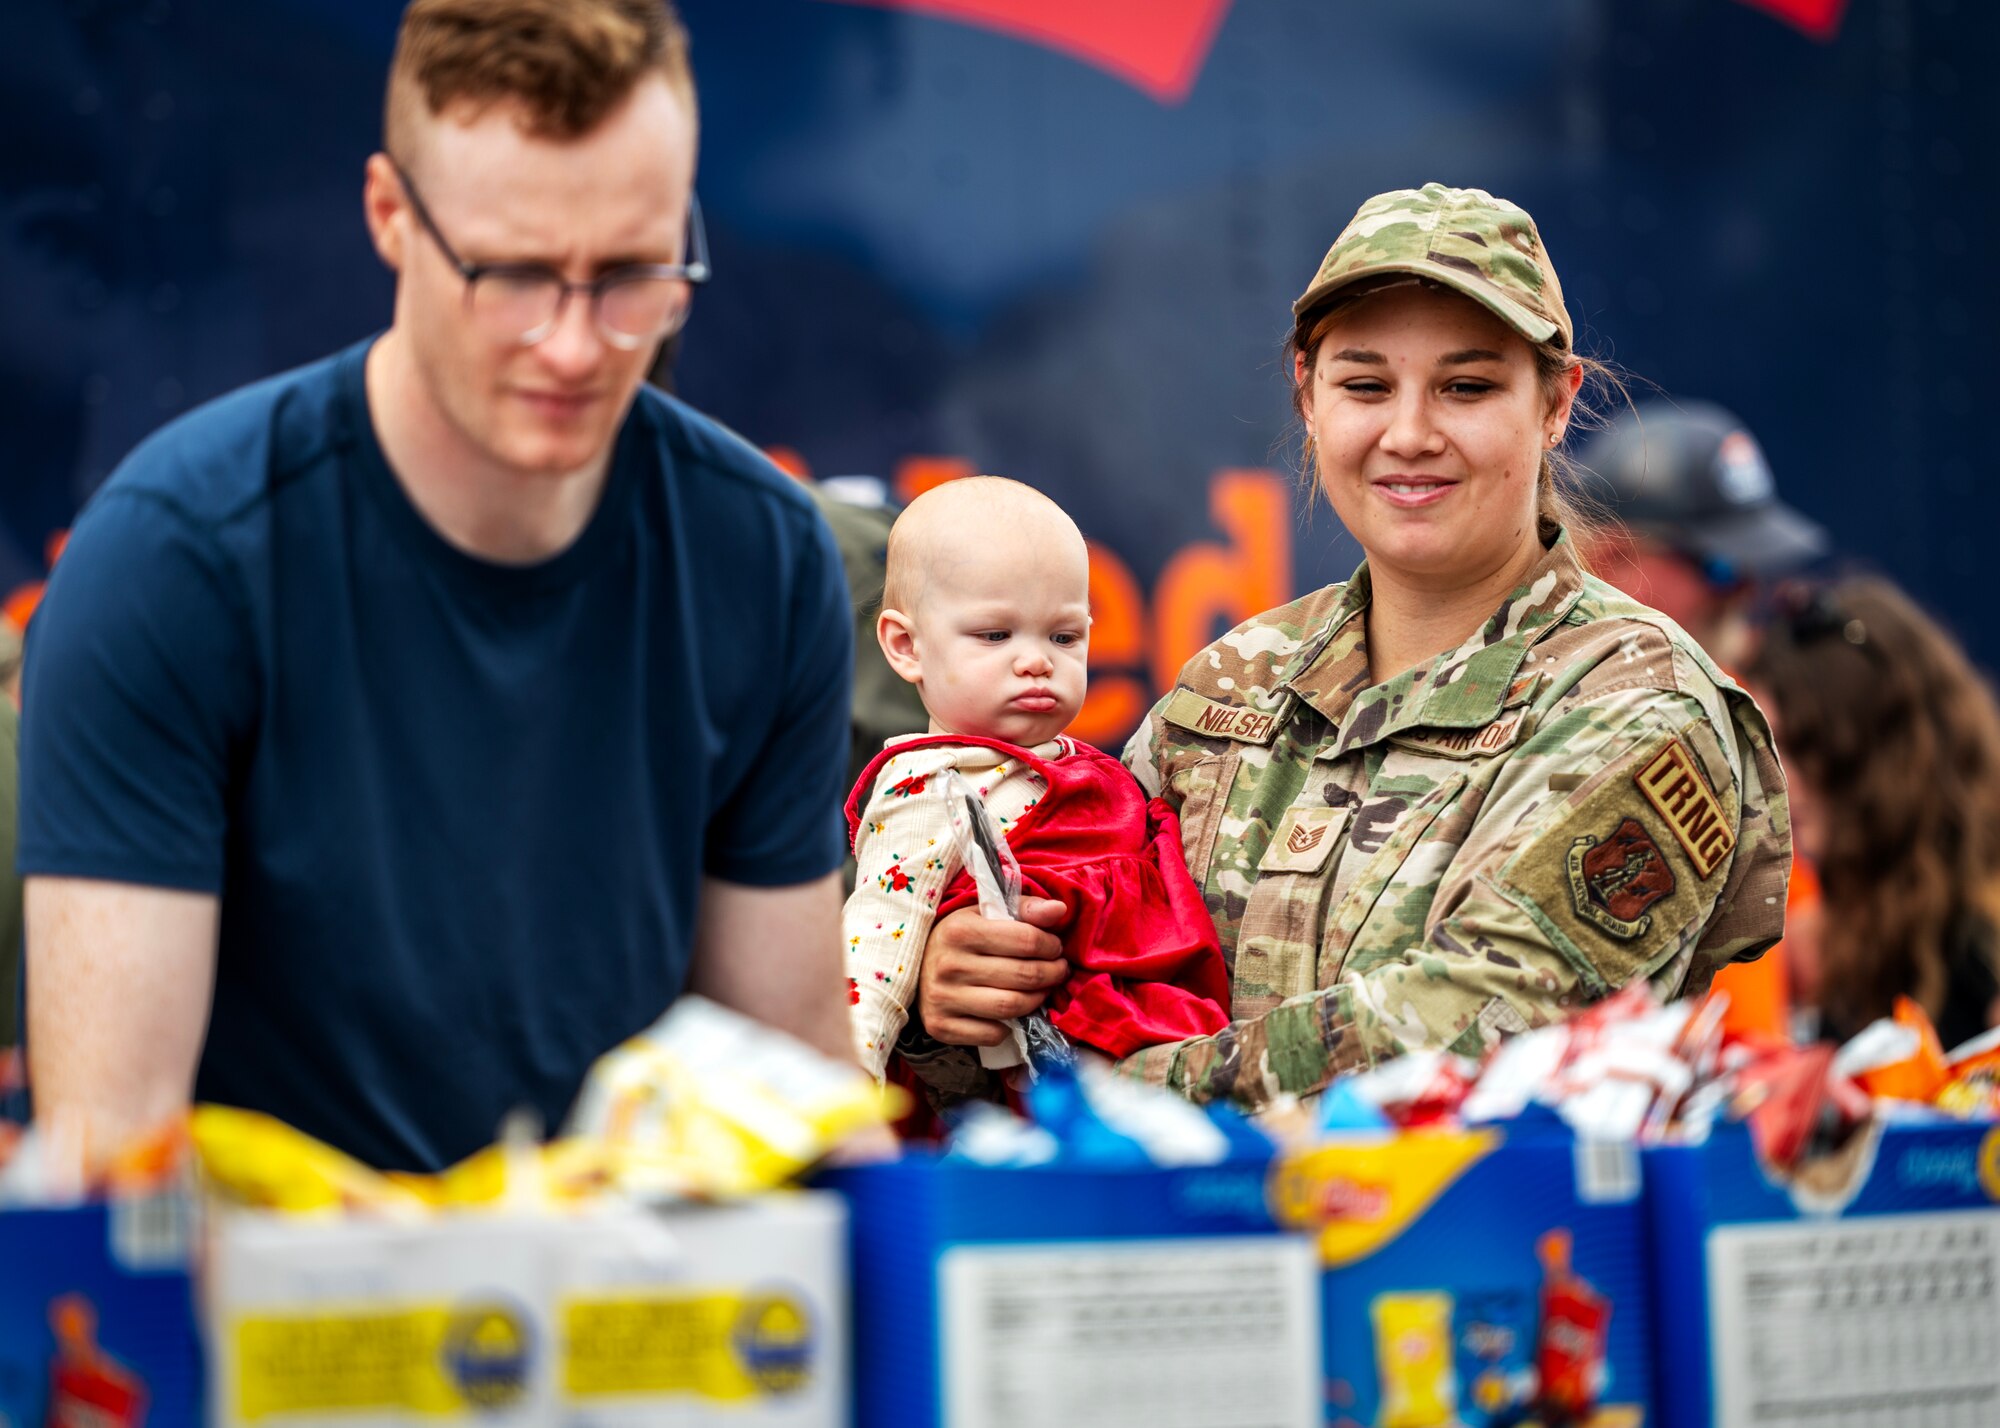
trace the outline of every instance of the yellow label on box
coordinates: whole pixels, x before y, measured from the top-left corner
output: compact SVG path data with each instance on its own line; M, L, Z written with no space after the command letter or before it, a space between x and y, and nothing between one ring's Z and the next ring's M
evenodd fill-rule
M1451 1184L1501 1143L1501 1135L1491 1131L1421 1131L1388 1138L1333 1143L1285 1155L1274 1165L1268 1184L1269 1205L1281 1226L1316 1231L1323 1265L1336 1268L1373 1254L1413 1224Z
M245 1315L234 1320L235 1372L233 1385L237 1416L246 1423L297 1413L389 1411L423 1415L449 1415L507 1407L525 1395L534 1352L533 1328L519 1310L503 1302L450 1306L402 1306L382 1310Z
M570 1300L562 1306L562 1389L571 1398L685 1396L730 1403L799 1391L811 1380L816 1354L816 1327L808 1306L792 1294L705 1291L672 1295L652 1294Z

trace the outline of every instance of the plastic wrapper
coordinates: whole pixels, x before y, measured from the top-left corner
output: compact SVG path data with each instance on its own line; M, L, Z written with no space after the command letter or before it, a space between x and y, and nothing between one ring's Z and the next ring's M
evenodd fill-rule
M1001 830L995 824L978 795L955 770L946 769L940 779L956 849L977 890L979 908L983 917L998 920L1018 920L1022 881L1019 866ZM1042 1011L1009 1021L1010 1039L996 1047L980 1047L981 1065L998 1071L1025 1065L1031 1077L1050 1065L1074 1065L1076 1058L1072 1045Z
M1948 1113L1965 1118L2000 1118L2000 1027L1953 1050L1947 1064L1948 1079L1937 1095L1936 1104Z
M407 1187L266 1114L234 1108L204 1104L191 1113L191 1133L208 1187L232 1201L247 1207L300 1215L358 1213L406 1217L420 1215L429 1208L424 1198Z
M833 1059L780 1032L698 997L684 996L653 1027L600 1059L592 1070L564 1131L569 1139L600 1147L608 1160L608 1177L630 1194L724 1198L757 1192L787 1182L855 1134L886 1127L906 1106L902 1091L880 1085L854 1065Z
M93 1197L138 1198L179 1188L190 1157L187 1123L177 1118L127 1142L107 1161L88 1169L84 1143L72 1123L46 1120L24 1128L0 1122L0 1206L56 1207L74 1204Z
M1698 1065L1712 1064L1719 1055L1722 1002L1683 1002L1660 1006L1645 983L1635 983L1571 1020L1514 1037L1492 1051L1464 1096L1459 1115L1469 1125L1511 1119L1538 1105L1549 1109L1585 1138L1613 1140L1657 1139L1664 1134L1676 1108L1695 1083Z
M882 1129L901 1108L903 1092L879 1086L857 1067L824 1056L792 1038L697 997L683 997L653 1028L600 1059L587 1080L564 1137L543 1146L532 1117L511 1117L500 1142L435 1175L380 1173L266 1115L224 1107L199 1106L192 1117L192 1136L209 1186L241 1206L300 1215L357 1214L399 1219L480 1207L541 1213L581 1206L596 1197L728 1199L784 1185L856 1133Z
M1320 1099L1315 1120L1318 1134L1455 1122L1473 1126L1537 1115L1556 1117L1583 1139L1645 1144L1702 1139L1719 1118L1747 1122L1764 1163L1779 1172L1843 1150L1859 1125L1872 1120L1919 1121L1947 1117L2000 1119L2000 1028L1945 1054L1922 1008L1906 997L1898 1000L1893 1016L1874 1023L1842 1047L1792 1044L1726 1030L1727 997L1721 993L1660 1005L1646 983L1634 983L1569 1020L1502 1040L1476 1069L1442 1052L1419 1052L1333 1083Z
M1933 1026L1921 1007L1908 997L1898 997L1891 1017L1872 1024L1843 1046L1834 1060L1833 1073L1853 1080L1872 1097L1930 1104L1953 1077Z
M1773 1168L1790 1169L1809 1157L1823 1155L1839 1148L1870 1115L1870 1099L1849 1081L1832 1073L1835 1049L1825 1043L1807 1047L1788 1048L1760 1057L1737 1072L1731 1115L1746 1121L1761 1158Z
M1093 1060L1071 1069L1052 1068L1029 1089L1028 1103L1037 1123L1050 1130L1060 1143L1067 1143L1105 1162L1126 1158L1133 1164L1171 1166L1216 1164L1228 1158L1232 1141L1209 1113L1182 1098L1135 1081L1121 1079ZM1114 1137L1130 1150L1115 1147Z
M1322 1097L1322 1129L1335 1129L1326 1116L1353 1118L1355 1105L1371 1108L1396 1127L1409 1128L1454 1122L1478 1072L1477 1063L1441 1050L1417 1050L1342 1080L1339 1098Z
M1051 1065L1028 1086L1023 1097L1026 1120L985 1102L956 1111L947 1155L991 1165L1059 1164L1073 1167L1116 1168L1200 1166L1221 1163L1249 1151L1268 1156L1272 1140L1233 1109L1220 1104L1200 1108L1181 1097L1146 1084L1121 1078L1100 1062L1085 1057L1073 1066Z
M1062 1149L1054 1134L992 1103L974 1101L959 1109L954 1116L946 1157L986 1166L1019 1168L1047 1164L1057 1159Z

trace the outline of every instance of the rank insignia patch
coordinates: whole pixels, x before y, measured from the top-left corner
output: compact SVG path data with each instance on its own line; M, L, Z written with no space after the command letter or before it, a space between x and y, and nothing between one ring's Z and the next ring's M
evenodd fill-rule
M1273 833L1272 840L1258 863L1259 872L1318 872L1340 839L1350 814L1347 808L1295 807L1288 810Z
M1577 838L1566 855L1571 895L1577 914L1616 939L1631 940L1644 935L1652 924L1647 908L1674 893L1677 881L1656 843L1640 822L1627 816L1604 840L1588 835Z

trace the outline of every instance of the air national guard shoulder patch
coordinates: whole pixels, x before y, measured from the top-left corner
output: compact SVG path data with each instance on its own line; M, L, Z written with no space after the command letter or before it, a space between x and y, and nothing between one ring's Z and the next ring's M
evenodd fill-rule
M1650 906L1676 891L1675 877L1652 837L1638 821L1627 816L1604 838L1588 835L1577 837L1568 852L1567 867L1573 905L1578 915L1615 938L1628 941L1641 937L1651 928Z

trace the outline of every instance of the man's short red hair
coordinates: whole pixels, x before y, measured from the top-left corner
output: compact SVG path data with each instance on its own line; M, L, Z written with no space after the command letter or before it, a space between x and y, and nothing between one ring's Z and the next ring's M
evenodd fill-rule
M389 77L384 123L384 145L392 155L408 155L411 129L422 112L434 116L464 105L476 112L496 103L517 102L527 131L540 137L571 140L592 131L648 74L661 73L694 110L695 95L686 32L668 0L412 0L403 17Z

